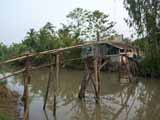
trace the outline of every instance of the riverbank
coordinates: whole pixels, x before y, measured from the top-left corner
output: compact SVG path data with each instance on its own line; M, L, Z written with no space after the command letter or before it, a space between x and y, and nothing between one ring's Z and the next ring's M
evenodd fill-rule
M11 91L4 85L6 84L0 83L0 120L17 120L19 118L18 105L19 96L17 92Z

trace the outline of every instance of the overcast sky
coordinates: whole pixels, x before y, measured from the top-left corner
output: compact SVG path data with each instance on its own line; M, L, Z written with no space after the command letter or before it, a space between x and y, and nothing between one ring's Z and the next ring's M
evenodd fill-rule
M8 45L9 45L14 42L19 42L23 39L26 34L26 33L30 28L34 28L37 29L43 26L46 22L50 22L55 26L60 27L60 23L65 23L66 21L66 16L69 12L70 11L77 7L86 8L84 9L93 10L99 10L105 13L110 15L110 19L116 22L117 22L115 29L119 34L123 34L126 37L130 37L131 32L124 20L124 18L127 18L127 11L124 9L123 4L123 0L1 0L0 9L0 42L2 42Z

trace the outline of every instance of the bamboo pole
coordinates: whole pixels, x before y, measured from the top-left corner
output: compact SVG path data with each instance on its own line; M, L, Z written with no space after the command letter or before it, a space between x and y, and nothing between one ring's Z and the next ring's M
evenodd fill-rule
M51 63L50 64L49 75L48 79L46 92L44 100L43 110L45 110L48 97L49 90L50 88L50 84L53 78L53 64L54 66L53 61L53 57L54 56L50 55L50 61Z
M121 81L121 73L122 61L123 60L122 56L119 56L120 58L118 70L118 79L120 83Z
M16 71L8 75L1 78L0 79L1 80L6 79L12 76L17 75L24 72L25 70L26 69L23 69Z
M97 67L98 72L97 70L98 83L98 99L99 99L101 91L101 85L100 72L100 68L99 68L101 63L98 63L98 69Z
M112 44L106 41L92 41L94 42L90 42L81 44L68 47L55 49L44 51L40 52L32 53L29 54L28 57L32 57L44 55L49 54L51 53L56 54L62 51L69 50L76 48L80 48L84 46L95 45L106 43L110 44ZM16 61L21 60L23 60L27 58L26 54L25 54L23 55L22 55L18 57L13 58L0 62L0 66L4 64L5 64Z
M90 78L95 92L95 95L98 95L96 85L94 77L95 74L91 73Z
M95 44L94 53L94 71L95 79L96 89L95 93L96 97L96 103L99 103L100 91L101 84L99 83L101 82L100 79L100 67L101 63L100 56L101 58L100 53L98 46L96 45ZM100 40L100 36L98 30L97 32L97 42L101 41Z
M54 86L54 95L53 108L53 114L55 117L56 113L56 98L58 93L58 89L59 77L59 72L60 68L59 70L60 66L59 67L60 63L59 65L60 61L59 57L60 59L60 57L58 53L56 55L56 76Z
M28 119L29 109L27 109L27 110L24 114L24 119L22 120L28 120L29 118Z
M24 117L25 115L24 120L29 120L29 94L28 85L30 81L31 78L29 70L31 68L31 64L30 57L27 57L26 60L26 71L24 77L24 96L23 94L24 102Z
M99 87L98 82L98 70L97 66L98 66L96 57L95 56L94 63L94 79L95 77L94 81L95 79L95 84L96 88L95 91L96 99L96 103L97 103L99 98L98 91L99 88L97 87Z
M79 95L80 100L81 99L85 97L85 92L87 85L89 81L90 75L89 69L87 65L87 61L85 61L85 70L83 79L82 79L80 91L78 97Z
M109 60L107 58L100 67L100 71L108 62L109 64Z
M85 97L84 92L85 81L87 74L86 72L84 76L84 77L81 82L81 86L80 91L78 96L80 100L81 99Z
M133 77L131 72L131 68L129 63L129 59L126 55L125 57L127 62L126 61L126 66L128 75L129 81L132 82L133 81Z
M55 63L50 63L52 64L46 64L38 66L35 66L29 69L29 71L32 71L37 70L43 68L45 68L55 65ZM10 74L6 76L0 78L0 80L6 79L15 75L17 75L24 72L25 70L25 68L14 72L13 72ZM70 59L63 61L65 62L74 61L75 60L79 60L83 58L72 58L74 59Z

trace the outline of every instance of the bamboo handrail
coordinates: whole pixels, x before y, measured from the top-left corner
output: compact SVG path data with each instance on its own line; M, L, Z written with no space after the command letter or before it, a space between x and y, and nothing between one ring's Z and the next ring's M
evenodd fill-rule
M1 80L6 79L10 77L21 73L25 71L25 69L21 69L21 70L16 71L11 74L8 75L1 78L0 79Z
M79 48L90 45L102 44L107 42L105 41L101 41L97 42L96 41L92 42L83 44L75 45L76 46L71 46L63 48L61 48L50 50L40 52L34 53L25 54L21 56L14 58L6 60L7 61L0 62L0 65L6 64L12 62L19 60L22 60L28 57L41 56L39 55L51 54L49 53L55 54L59 52L72 49L77 48Z
M6 79L10 77L24 72L26 69L25 68L14 72L11 73L13 74L10 74L1 78L0 79L1 80ZM55 63L51 63L53 64L45 64L43 65L30 68L29 71L33 71L39 69L51 66L51 65L55 65ZM63 61L66 62L72 61L76 60L80 60L82 58L72 58L74 59L70 59Z

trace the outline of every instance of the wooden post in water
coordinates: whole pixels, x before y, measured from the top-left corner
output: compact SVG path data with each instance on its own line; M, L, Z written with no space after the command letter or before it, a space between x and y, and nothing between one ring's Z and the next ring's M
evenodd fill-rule
M131 73L131 67L129 62L129 58L126 56L125 56L127 61L126 64L127 71L129 80L129 82L132 82L133 80L133 73Z
M96 93L96 103L99 103L100 92L101 88L100 73L101 60L100 49L98 46L98 45L95 46L95 50L94 53L95 51L94 56L94 72L95 76L96 90L95 95ZM97 32L97 42L101 41L100 40L100 36L98 30Z
M122 55L118 56L120 57L119 61L118 72L118 79L120 83L121 81L121 73L122 61Z
M133 75L132 75L130 66L128 56L127 58L126 54L122 54L124 55L121 55L120 65L119 74L119 78L120 82L124 83L131 82L132 82L133 78Z
M79 98L81 99L85 97L85 91L89 82L90 79L91 81L94 89L96 101L97 104L99 102L100 92L101 86L100 75L101 63L100 52L97 45L96 44L93 50L94 54L92 57L87 56L87 58L85 58L85 74L83 79L81 83L81 86L79 94ZM99 34L97 31L97 41L99 41Z
M78 97L79 95L80 100L81 99L85 97L85 92L88 82L89 82L90 74L88 66L87 60L85 60L85 73L83 74L85 74L82 80L81 85L80 91Z
M101 87L100 74L100 63L101 65L100 60L97 60L101 58L98 58L98 54L97 56L98 52L97 54L98 50L96 48L95 51L96 49L95 53L94 62L93 61L94 65L94 73L95 87L96 85L95 89L96 87L95 91L96 99L96 103L100 102L99 101Z
M98 83L98 65L96 55L95 53L94 62L94 76L95 80L94 78L95 82L95 89L96 87L95 91L96 101L97 103L99 98L98 93L98 86L99 88ZM95 50L95 52L96 52L96 51Z
M24 74L24 92L23 96L24 102L24 120L29 120L29 94L28 85L30 81L31 78L30 73L31 64L30 57L27 57L26 59L25 68L26 70ZM29 55L28 53L27 56Z
M53 79L53 65L52 65L54 61L53 60L53 55L50 54L50 60L49 58L50 62L51 65L50 66L48 79L46 92L44 100L43 110L45 110L48 97L49 90L50 88L50 84Z
M56 97L58 93L58 89L57 91L58 87L59 77L60 63L59 59L60 61L59 56L60 58L59 53L57 53L56 56L56 71L55 69L56 73L56 77L54 83L54 95L53 108L53 114L55 117L56 113Z

